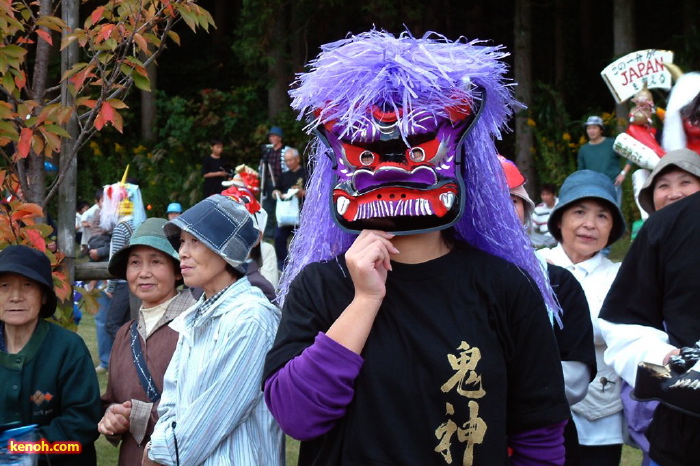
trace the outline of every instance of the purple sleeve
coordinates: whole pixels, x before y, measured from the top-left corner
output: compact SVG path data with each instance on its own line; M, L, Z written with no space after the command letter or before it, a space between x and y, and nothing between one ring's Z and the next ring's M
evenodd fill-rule
M567 420L545 427L517 433L508 436L508 445L513 451L511 458L511 466L540 466L544 465L555 466L564 466L565 452L563 434Z
M329 338L323 333L319 333L313 344L272 375L265 381L264 390L265 401L272 414L286 434L298 440L309 440L322 435L332 429L336 421L345 415L347 405L351 402L354 394L354 382L363 364L362 357Z

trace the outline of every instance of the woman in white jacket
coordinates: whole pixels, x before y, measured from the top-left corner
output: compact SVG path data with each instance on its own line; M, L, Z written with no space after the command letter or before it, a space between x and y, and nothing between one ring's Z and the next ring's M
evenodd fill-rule
M623 429L624 419L620 394L620 379L604 361L603 356L606 347L598 325L598 316L603 302L621 264L612 262L600 252L615 241L625 232L625 224L621 211L617 205L614 186L606 176L589 170L581 170L570 175L563 184L560 193L560 201L552 213L548 222L549 230L559 243L555 248L540 250L549 262L567 269L577 278L583 287L590 310L596 351L597 374L590 384L585 398L571 407L578 434L580 465L615 466L619 464L623 440Z
M284 439L280 429L264 402L260 384L265 356L272 345L280 318L279 310L245 277L247 257L258 236L253 220L243 205L226 196L212 195L164 225L164 231L172 245L179 248L181 274L187 286L202 288L204 293L197 303L174 320L170 326L180 334L176 350L165 374L163 391L158 411L160 417L143 458L143 465L279 465L284 464Z

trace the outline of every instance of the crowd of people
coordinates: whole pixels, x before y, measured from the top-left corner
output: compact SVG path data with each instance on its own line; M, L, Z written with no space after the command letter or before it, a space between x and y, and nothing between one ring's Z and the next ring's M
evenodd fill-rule
M358 464L413 464L619 466L624 443L642 449L644 466L686 466L697 464L695 446L700 437L700 320L694 313L698 291L693 270L700 259L700 154L685 146L666 150L635 195L648 217L621 263L609 259L610 246L627 234L620 189L634 165L620 158L600 116L589 116L583 125L590 141L581 147L577 168L560 186L541 184L539 205L530 198L525 177L514 163L497 153L495 142L519 107L506 77L503 49L430 35L421 38L370 31L327 45L291 90L292 103L318 139L310 148L308 171L298 150L284 144L282 128L270 127L257 169L231 163L218 139L202 162L203 199L186 210L176 200L166 207L166 218L147 218L137 180L127 177L96 192L93 205L79 204L75 224L82 255L107 264L112 279L88 285L100 291L96 323L98 367L80 336L48 321L58 305L48 256L23 244L0 250L0 438L36 442L80 442L80 455L43 452L38 464L96 465L95 439L100 435L119 448L119 465L285 465L285 434L300 441L299 465ZM700 126L700 96L681 109L684 130ZM0 465L22 460L0 443ZM108 385L100 397L97 374L106 372Z

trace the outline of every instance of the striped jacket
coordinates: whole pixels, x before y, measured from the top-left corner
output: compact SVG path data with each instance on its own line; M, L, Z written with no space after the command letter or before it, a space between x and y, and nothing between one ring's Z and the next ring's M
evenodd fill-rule
M163 392L158 409L160 418L151 437L152 445L149 456L152 460L164 465L176 465L176 445L180 465L254 465L275 466L284 464L284 440L282 432L265 405L261 388L262 371L266 354L271 347L279 324L280 313L257 288L252 287L246 277L242 278L229 287L219 299L200 315L196 315L204 300L204 296L192 307L176 318L170 326L180 334L176 350L165 375Z

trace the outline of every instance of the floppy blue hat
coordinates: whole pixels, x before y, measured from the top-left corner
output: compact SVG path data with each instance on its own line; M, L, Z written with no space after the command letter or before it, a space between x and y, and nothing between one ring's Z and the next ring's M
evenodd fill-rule
M590 170L580 170L568 176L562 185L559 195L559 201L553 210L548 221L548 227L551 234L560 243L562 239L559 224L563 214L573 202L588 198L604 201L613 214L613 225L606 246L615 242L624 234L626 227L623 215L616 201L617 197L614 185L606 175Z

